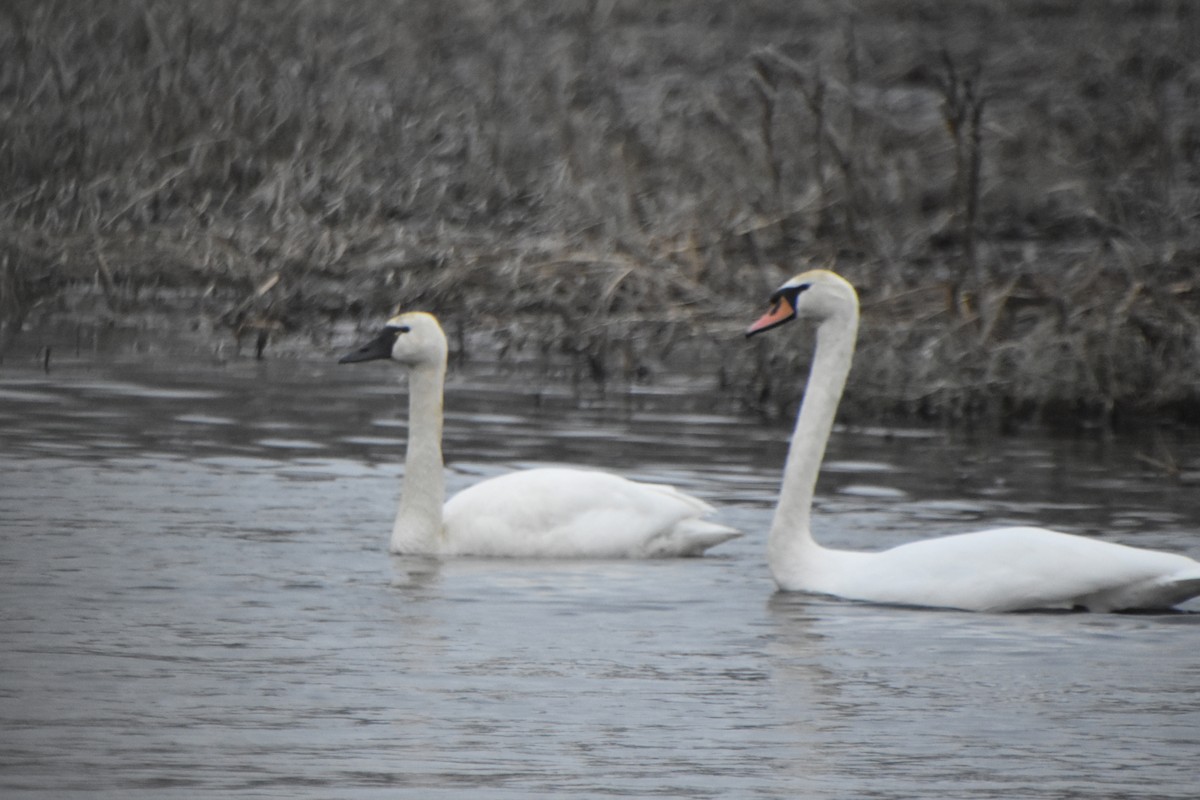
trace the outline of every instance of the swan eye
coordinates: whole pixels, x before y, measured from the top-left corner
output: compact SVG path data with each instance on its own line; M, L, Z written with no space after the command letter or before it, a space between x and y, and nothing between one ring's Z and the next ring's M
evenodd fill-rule
M411 331L411 327L406 325L404 326L400 326L395 329L397 333L407 333Z
M812 288L812 284L807 282L795 286L789 287L787 291L784 295L793 308L797 307L800 295Z
M771 313L778 311L780 303L786 301L794 308L796 305L799 295L812 287L812 283L804 283L797 285L785 285L772 294L768 301L771 303Z

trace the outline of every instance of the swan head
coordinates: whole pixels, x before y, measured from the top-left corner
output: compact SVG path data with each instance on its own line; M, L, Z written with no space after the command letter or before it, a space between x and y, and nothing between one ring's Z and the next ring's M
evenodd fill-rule
M447 341L441 326L433 315L422 312L409 312L394 317L388 320L383 329L376 337L341 357L338 363L355 363L383 359L389 359L408 366L444 363L447 356Z
M745 333L748 337L782 325L794 319L805 318L821 321L849 313L856 313L858 305L857 295L852 285L836 273L826 270L811 270L796 275L779 287L770 297L769 310L750 326Z

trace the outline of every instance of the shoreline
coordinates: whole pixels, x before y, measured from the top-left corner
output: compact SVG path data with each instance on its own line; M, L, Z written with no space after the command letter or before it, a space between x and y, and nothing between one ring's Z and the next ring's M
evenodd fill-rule
M684 378L709 382L725 395L720 405L788 424L803 392L812 337L798 331L772 340L747 342L730 303L723 318L691 313L673 319L634 315L604 321L591 315L568 326L561 316L528 313L514 319L483 311L473 326L470 314L440 314L450 335L453 360L506 364L602 392ZM1082 397L1054 398L1030 376L1008 375L1031 382L1023 397L993 390L999 384L969 384L980 376L969 360L986 349L984 316L959 319L945 309L929 312L947 288L933 284L886 297L865 292L859 346L841 419L856 424L887 423L1004 430L1031 428L1080 432L1182 426L1184 431L1200 428L1200 403L1194 399L1154 404ZM334 355L381 324L391 312L331 313L283 302L295 314L285 325L268 293L215 292L209 289L144 290L114 313L104 292L78 287L32 309L0 357L0 375L7 366L37 367L48 357L52 370L56 357L105 357L126 354L214 363L295 358L318 352ZM1062 344L1039 324L1032 326L1027 350ZM939 364L930 361L932 344L956 362ZM239 325L229 309L241 309L252 322ZM748 307L741 312L747 320L757 311Z

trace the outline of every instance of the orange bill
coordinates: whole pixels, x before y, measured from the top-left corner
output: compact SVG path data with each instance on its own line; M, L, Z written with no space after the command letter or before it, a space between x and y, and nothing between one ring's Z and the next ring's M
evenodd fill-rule
M747 329L746 333L747 337L774 327L788 321L794 317L795 309L785 297L780 297L775 300L770 309Z

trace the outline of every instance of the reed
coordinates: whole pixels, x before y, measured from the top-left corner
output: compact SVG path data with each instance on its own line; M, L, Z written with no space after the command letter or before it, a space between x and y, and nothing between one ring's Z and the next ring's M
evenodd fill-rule
M164 303L235 332L322 333L337 319L376 319L398 304L438 311L451 327L481 332L508 355L567 356L590 381L636 380L695 363L710 364L755 409L794 405L799 388L774 367L793 358L782 340L747 346L736 333L777 280L807 264L831 265L856 280L866 300L862 349L847 402L849 412L957 419L1118 421L1132 415L1193 415L1198 411L1200 211L1200 87L1194 69L1200 10L1172 0L977 0L952 4L866 0L837 4L703 0L683 6L631 2L498 3L347 0L122 0L82 5L64 0L12 0L0 14L0 349L25 325L90 308L112 321Z

